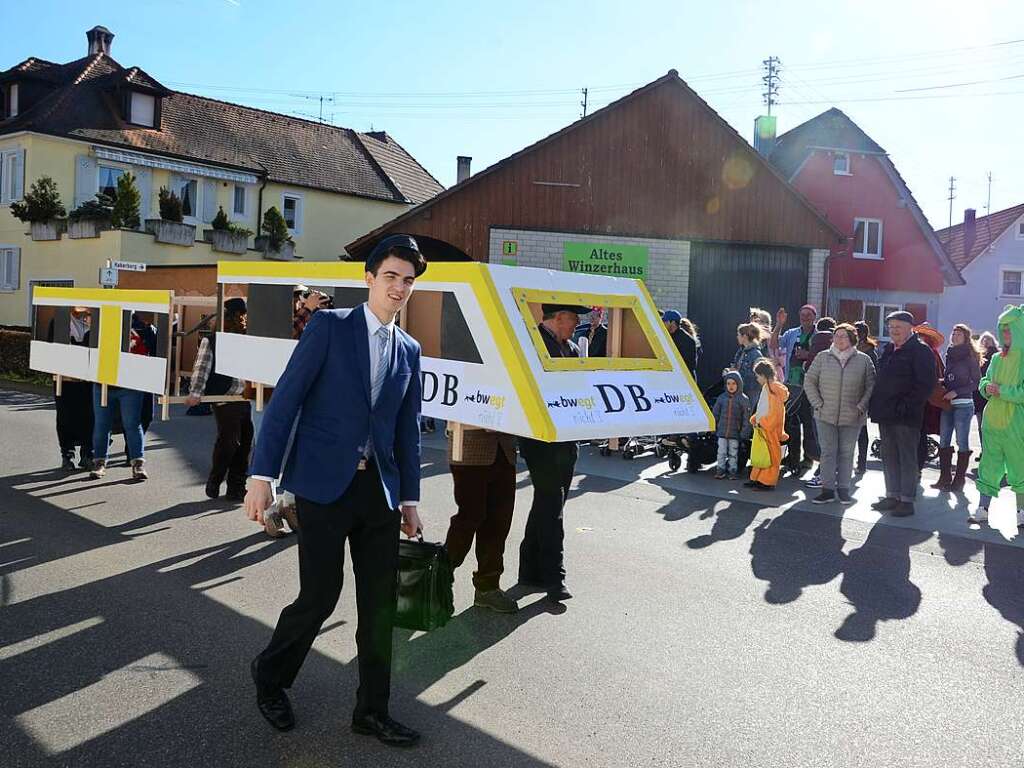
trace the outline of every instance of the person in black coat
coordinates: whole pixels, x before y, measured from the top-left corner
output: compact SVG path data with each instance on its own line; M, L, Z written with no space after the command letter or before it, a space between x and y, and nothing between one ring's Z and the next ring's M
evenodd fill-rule
M882 458L886 489L885 496L873 505L873 509L901 517L914 514L914 506L920 474L917 455L925 406L936 384L936 370L934 352L913 332L914 318L908 311L891 313L886 319L891 340L886 346L879 360L875 387L869 405L869 416L880 426Z
M697 340L681 327L683 317L677 310L667 310L662 314L662 319L683 360L691 374L696 375L697 359Z
M62 382L61 395L56 395L56 382L54 388L56 412L56 428L62 459L61 470L72 471L77 468L74 460L76 446L79 451L78 469L91 469L93 456L92 443L93 420L92 385L89 381L69 380L65 378ZM89 347L91 313L87 307L75 307L70 310L69 325L66 342L73 346ZM51 320L47 332L47 341L53 343L55 339L55 320Z

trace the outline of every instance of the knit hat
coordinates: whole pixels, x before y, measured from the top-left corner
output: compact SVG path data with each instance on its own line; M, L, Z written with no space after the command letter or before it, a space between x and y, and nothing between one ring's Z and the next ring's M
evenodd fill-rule
M682 315L678 311L670 309L671 310L665 310L662 315L662 322L675 322L678 324L682 319Z

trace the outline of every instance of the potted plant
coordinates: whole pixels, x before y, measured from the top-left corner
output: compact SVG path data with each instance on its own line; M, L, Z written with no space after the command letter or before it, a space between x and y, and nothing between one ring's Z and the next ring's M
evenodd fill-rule
M20 220L30 224L31 236L33 241L50 240L58 240L64 228L66 212L56 184L50 176L41 176L23 196L23 200L11 202L10 207L11 214Z
M115 228L138 229L140 225L141 194L136 184L136 180L133 174L126 172L117 179L117 189L112 208L111 225Z
M146 231L154 236L157 242L167 243L190 247L194 245L195 239L195 225L183 223L183 216L181 202L177 195L164 186L159 189L159 203L160 219L145 219L145 225Z
M242 254L248 249L248 238L253 234L251 230L230 222L222 207L220 207L212 222L212 229L204 229L204 239L212 244L213 250L227 253Z
M83 203L69 213L68 218L68 234L71 239L95 238L100 236L100 232L110 228L114 201L110 196L99 192L94 198Z
M289 233L286 221L278 209L272 205L265 213L261 227L263 234L255 238L255 249L262 251L265 258L279 260L290 260L297 258L294 253L294 242Z

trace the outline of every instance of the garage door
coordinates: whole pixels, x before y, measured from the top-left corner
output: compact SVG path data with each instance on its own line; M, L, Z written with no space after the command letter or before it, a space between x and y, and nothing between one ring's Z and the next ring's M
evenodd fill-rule
M735 334L736 325L747 320L749 307L760 306L773 314L781 306L786 306L792 318L806 301L808 273L808 250L713 243L693 243L691 250L688 316L699 326L703 352L698 371L698 380L702 389L720 379L722 369L731 362L737 348Z

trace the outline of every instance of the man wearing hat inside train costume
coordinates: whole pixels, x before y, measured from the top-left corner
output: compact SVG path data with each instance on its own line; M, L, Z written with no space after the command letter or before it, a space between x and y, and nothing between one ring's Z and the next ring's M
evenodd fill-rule
M557 603L572 597L565 584L563 511L574 472L578 451L575 441L549 443L531 439L520 438L520 451L527 465L534 488L534 496L520 550L519 581L521 585L546 591L549 599ZM590 307L558 304L543 304L539 333L551 358L580 356L578 347L570 340L581 316L590 312Z

